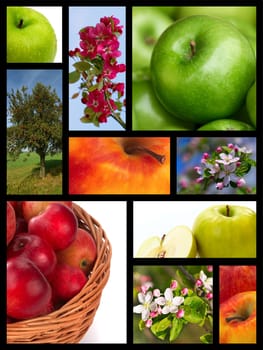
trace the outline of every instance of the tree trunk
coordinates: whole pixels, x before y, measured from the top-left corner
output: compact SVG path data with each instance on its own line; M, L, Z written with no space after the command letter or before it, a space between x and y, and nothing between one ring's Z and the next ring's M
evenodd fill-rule
M46 176L45 161L45 154L41 154L40 157L40 178L44 178Z

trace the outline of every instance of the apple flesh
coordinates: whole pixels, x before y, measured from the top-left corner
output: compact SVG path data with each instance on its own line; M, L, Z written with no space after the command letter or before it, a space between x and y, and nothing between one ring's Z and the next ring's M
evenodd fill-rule
M244 206L219 204L209 207L201 212L199 214L195 219L192 229L192 231L196 239L197 247L198 252L201 258L226 258L234 257L238 258L251 257L256 258L256 213L250 208Z
M197 252L195 239L191 231L187 226L181 225L182 226L177 226L172 229L166 234L163 235L162 238L157 237L157 236L149 238L143 242L138 251L135 257L144 257L167 258L177 258L196 257Z
M78 267L87 275L90 273L95 262L97 255L97 247L96 242L91 233L81 228L78 228L75 240L70 244L70 246L65 249L57 251L57 259L59 263L64 263L74 267Z
M76 236L78 226L78 222L76 216L73 211L68 207L63 204L59 203L50 203L43 212L38 215L31 218L28 223L28 230L29 234L35 234L48 241L54 250L64 249L68 247L74 240Z
M236 294L224 302L220 305L219 318L219 344L252 344L256 343L256 291L248 291Z
M7 37L7 63L26 63L31 62L38 63L53 62L57 51L57 41L55 32L47 18L36 10L25 7L18 7L12 6L7 8L7 17L6 21Z
M12 318L19 320L27 319L46 314L50 311L52 292L51 287L45 276L41 272L30 260L22 257L14 257L7 259L7 315Z
M248 291L256 290L256 265L244 265L232 266L223 265L219 267L219 302L220 304L229 298L238 293Z
M16 215L15 210L11 203L8 200L6 203L6 237L7 247L15 235L16 229Z

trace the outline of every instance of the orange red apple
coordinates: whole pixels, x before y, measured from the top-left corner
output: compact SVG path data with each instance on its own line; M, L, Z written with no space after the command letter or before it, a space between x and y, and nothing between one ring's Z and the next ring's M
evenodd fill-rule
M36 216L42 212L50 203L57 202L55 201L22 201L20 205L21 205L21 210L23 218L28 222L32 217ZM72 208L72 201L59 201L59 203L61 203L69 207L70 208Z
M256 290L256 265L233 265L229 266L225 265L219 266L219 302L221 303L223 302L232 296L240 292Z
M170 137L69 137L69 194L170 194Z
M247 291L245 292L238 293L228 299L221 304L220 303L219 318L219 344L252 344L256 343L256 291Z

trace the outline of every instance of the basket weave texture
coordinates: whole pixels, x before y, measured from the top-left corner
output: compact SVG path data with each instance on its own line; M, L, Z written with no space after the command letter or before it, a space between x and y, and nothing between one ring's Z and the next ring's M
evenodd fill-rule
M95 316L97 310L99 306L102 293L105 286L109 278L111 257L112 252L111 245L103 229L98 221L97 221L79 206L73 203L73 209L79 221L79 227L83 228L91 232L95 239L97 244L97 258L88 280L86 284L78 294L59 309L54 311L47 315L22 321L7 324L7 343L65 343L79 343L91 325Z

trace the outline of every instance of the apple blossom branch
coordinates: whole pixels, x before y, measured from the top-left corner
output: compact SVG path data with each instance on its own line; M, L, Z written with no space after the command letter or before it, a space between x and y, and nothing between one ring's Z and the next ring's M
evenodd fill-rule
M73 94L72 98L76 98L81 94L81 102L85 105L84 114L80 119L83 123L92 123L96 126L107 122L110 116L115 120L126 130L126 125L121 117L121 113L125 107L126 103L124 96L125 83L121 82L113 82L118 74L126 71L126 64L119 64L117 60L121 55L118 38L123 33L123 26L119 25L120 21L113 16L100 18L100 22L93 26L87 26L79 31L80 41L79 47L69 51L69 56L75 60L73 66L75 70L69 73L69 83L74 83L81 80L79 88L80 92Z

